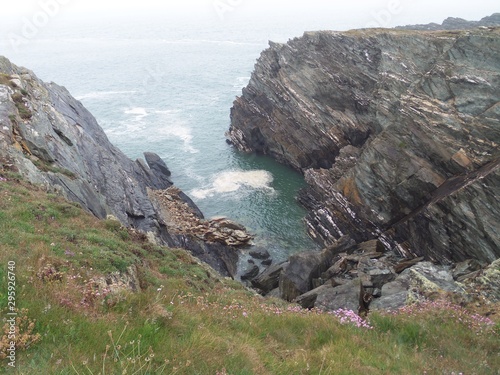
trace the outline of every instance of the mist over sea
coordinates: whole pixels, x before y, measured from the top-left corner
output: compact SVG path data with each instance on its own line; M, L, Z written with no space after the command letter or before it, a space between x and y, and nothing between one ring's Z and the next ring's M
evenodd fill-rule
M268 40L283 42L304 32L300 25L250 22L246 25L223 22L206 24L202 21L186 23L182 20L157 18L128 21L119 20L97 20L93 22L63 24L56 28L44 30L26 45L5 55L13 62L33 70L44 81L53 81L64 86L91 111L113 143L132 159L141 158L144 151L156 152L163 158L171 170L174 183L190 195L207 217L224 216L242 223L256 236L255 243L268 249L276 261L283 260L290 254L300 250L309 250L317 247L307 235L304 221L305 211L296 202L295 197L299 189L305 186L302 176L266 157L241 154L226 144L224 134L230 125L229 115L233 100L248 82L256 60L268 44Z

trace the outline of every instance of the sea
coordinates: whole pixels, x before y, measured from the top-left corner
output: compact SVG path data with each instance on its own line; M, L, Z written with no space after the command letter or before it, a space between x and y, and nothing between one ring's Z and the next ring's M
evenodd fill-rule
M96 118L110 140L132 159L142 158L145 151L155 152L163 158L171 171L173 182L192 198L207 218L226 217L245 225L255 237L254 243L270 252L275 261L282 261L295 252L317 249L317 245L308 237L304 220L306 212L296 201L297 192L306 185L301 174L264 156L241 153L226 143L225 133L230 125L230 107L249 80L257 59L270 40L280 42L302 35L305 30L326 29L344 29L345 25L330 23L328 19L298 22L250 19L246 21L219 20L199 15L193 19L157 16L140 18L94 18L67 21L58 19L14 49L5 44L2 53L15 64L28 67L41 79L65 86ZM13 30L22 33L21 22Z

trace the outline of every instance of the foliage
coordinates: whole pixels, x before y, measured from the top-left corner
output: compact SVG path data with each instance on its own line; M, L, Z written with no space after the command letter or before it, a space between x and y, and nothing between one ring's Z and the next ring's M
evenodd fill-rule
M17 374L280 374L409 374L440 373L495 374L500 365L499 324L460 307L442 302L425 305L415 305L395 312L373 313L364 321L351 311L340 311L330 314L315 309L305 310L280 300L262 298L233 281L222 278L183 250L165 248L148 243L143 235L126 229L114 220L99 221L75 205L19 180L14 180L0 172L0 225L0 312L5 318L6 266L10 260L16 262L17 303L26 323L20 323L27 345L17 353Z

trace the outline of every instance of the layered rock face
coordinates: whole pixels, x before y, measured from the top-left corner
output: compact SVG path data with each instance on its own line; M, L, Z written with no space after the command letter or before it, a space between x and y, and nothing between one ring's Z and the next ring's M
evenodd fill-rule
M100 219L112 215L125 225L146 233L151 240L160 244L185 247L224 275L234 275L238 255L234 249L219 243L200 240L188 233L174 232L168 226L169 209L153 198L155 191L162 191L172 186L169 176L170 172L164 162L154 153L145 153L145 160L132 161L111 144L93 116L64 88L53 83L47 84L38 79L33 72L10 63L7 59L0 57L0 171L10 169L21 174L30 181L62 194L72 201L77 202ZM202 214L187 196L179 191L176 197L191 207L192 217L201 218Z
M444 264L463 261L470 258L489 263L500 257L500 103L500 28L427 32L399 30L358 30L346 32L312 32L283 44L272 44L260 57L248 85L234 103L231 113L230 141L239 149L267 154L303 172L310 187L299 199L311 210L307 220L311 235L324 245L331 245L344 235L350 235L358 243L377 239L401 258L424 257Z

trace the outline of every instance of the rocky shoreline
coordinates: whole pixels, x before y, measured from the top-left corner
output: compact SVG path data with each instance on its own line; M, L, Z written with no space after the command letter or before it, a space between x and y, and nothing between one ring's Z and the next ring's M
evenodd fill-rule
M498 314L497 306L500 301L500 259L489 265L470 260L453 265L438 265L420 258L404 259L389 251L378 239L359 244L347 236L319 252L310 252L295 254L285 262L271 266L264 272L251 280L253 287L263 295L277 297L300 304L304 308L318 308L329 311L340 309L349 309L362 314L372 310L396 309L412 303L443 298L464 304L474 304L490 314Z
M449 293L463 300L482 299L498 302L498 294L491 289L481 287L480 297L470 285L498 284L500 249L500 204L497 198L500 194L500 90L500 27L490 26L460 31L366 30L309 32L284 44L273 43L261 54L249 83L232 107L229 142L239 149L268 155L302 172L309 186L300 193L299 200L308 210L307 222L309 233L324 249L318 252L296 254L280 265L274 265L251 281L263 293L299 303L304 307L337 308L394 308L417 298Z

